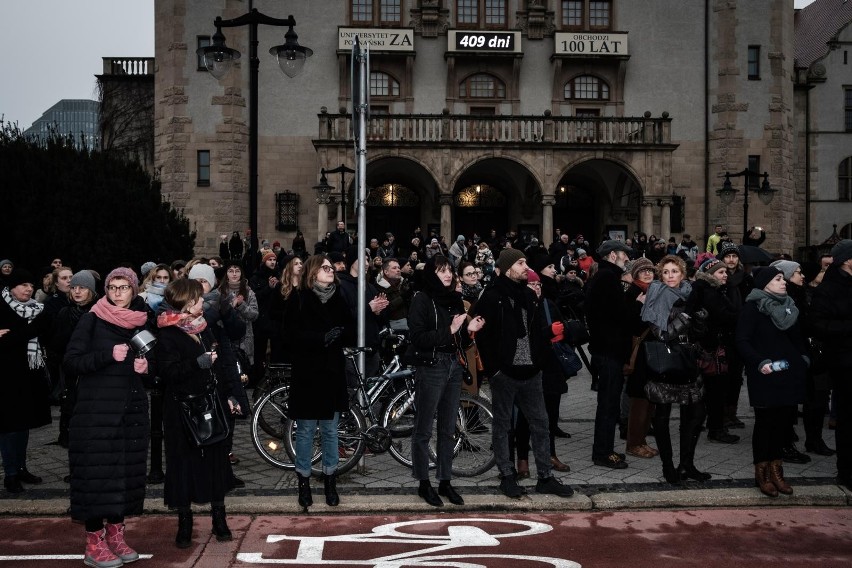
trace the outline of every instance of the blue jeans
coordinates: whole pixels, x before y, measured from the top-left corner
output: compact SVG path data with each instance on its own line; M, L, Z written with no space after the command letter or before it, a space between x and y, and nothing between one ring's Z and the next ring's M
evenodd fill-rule
M29 437L29 430L24 430L4 433L0 434L0 457L2 457L4 472L5 477L16 476L26 465L26 455Z
M620 407L621 395L624 382L623 369L623 362L619 358L602 355L593 354L593 366L597 369L599 376L597 399L597 406L594 429L594 437L592 455L593 459L605 459L614 452L614 443L616 426L620 416Z
M423 366L417 367L415 397L416 418L412 438L412 476L420 481L429 479L429 442L432 436L434 418L437 425L436 451L437 455L436 480L450 480L454 446L454 436L458 412L462 378L462 369L455 354L443 353L436 353L437 364L430 367Z
M338 439L338 433L339 413L335 413L333 418L325 420L309 419L297 419L296 424L297 428L295 446L296 453L295 464L296 472L305 477L309 477L311 473L311 460L313 456L313 438L318 426L321 435L322 465L323 474L330 475L336 472L339 460Z
M509 450L509 434L512 428L513 409L516 404L527 419L538 479L545 479L551 476L550 447L548 419L544 401L541 373L524 380L515 379L499 371L490 379L493 417L492 440L497 466L501 477L515 474Z

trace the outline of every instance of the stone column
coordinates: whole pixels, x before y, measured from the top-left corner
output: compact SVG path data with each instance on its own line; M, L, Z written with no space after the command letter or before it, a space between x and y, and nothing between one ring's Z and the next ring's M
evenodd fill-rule
M542 232L539 236L541 243L545 246L549 246L554 238L553 229L553 206L555 203L556 199L554 195L542 195Z
M671 201L664 199L660 201L661 211L660 233L658 237L666 241L671 237L671 223L670 210L672 203Z
M317 239L313 242L318 242L324 239L325 234L328 224L328 202L321 202L318 200L318 205L317 212L318 216L317 223Z
M644 232L648 236L655 233L653 229L653 207L655 203L651 201L643 201L641 204L642 209L641 214L641 232Z
M442 194L439 198L439 202L441 209L440 217L441 227L441 235L443 235L448 243L452 243L452 212L453 196L451 195Z

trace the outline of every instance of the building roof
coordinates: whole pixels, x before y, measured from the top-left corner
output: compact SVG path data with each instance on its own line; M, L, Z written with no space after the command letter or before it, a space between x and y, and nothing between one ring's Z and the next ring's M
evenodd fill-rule
M804 8L796 11L794 23L795 31L795 66L807 68L813 63L828 53L829 49L827 43L836 36L838 32L852 21L852 1L842 0L816 0Z

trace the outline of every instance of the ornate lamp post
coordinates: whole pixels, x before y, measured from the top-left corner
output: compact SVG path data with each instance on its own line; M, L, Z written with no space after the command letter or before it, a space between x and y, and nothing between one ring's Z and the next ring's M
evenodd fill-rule
M259 60L257 56L258 40L257 29L260 24L289 28L285 35L285 44L272 47L268 52L276 56L280 68L289 77L294 77L300 73L304 66L306 59L314 53L310 48L299 45L297 35L294 30L296 23L292 15L285 19L272 18L261 13L255 8L251 11L236 18L227 20L217 17L214 22L217 31L212 38L212 45L200 48L196 51L197 55L202 56L204 63L211 75L218 79L222 78L241 55L239 51L227 47L221 28L249 26L249 50L250 72L249 107L249 219L252 251L258 251L258 151L258 104Z
M732 187L730 177L745 177L744 190L743 213L743 235L747 234L748 230L748 210L749 206L748 197L750 191L757 193L760 200L765 204L769 204L778 190L772 189L768 181L768 173L761 174L747 168L739 172L733 173L726 172L723 187L716 192L722 202L726 205L730 205L734 200L738 191ZM763 180L759 188L750 190L749 186L749 179L753 177L755 178L763 176Z
M354 174L355 170L348 167L342 164L339 167L328 170L323 169L324 174L340 173L340 177L341 219L345 225L346 217L346 197L345 174L350 173Z
M335 188L327 183L326 173L325 169L321 169L321 175L319 184L312 187L317 193L316 201L318 205L318 210L317 241L322 241L324 236L323 223L327 224L328 210L328 205L331 199L331 192Z

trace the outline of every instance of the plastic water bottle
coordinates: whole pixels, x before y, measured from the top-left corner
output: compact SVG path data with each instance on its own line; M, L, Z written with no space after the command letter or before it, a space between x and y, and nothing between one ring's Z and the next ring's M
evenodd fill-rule
M783 371L788 370L790 366L789 361L781 359L783 360L774 361L770 364L772 372Z

